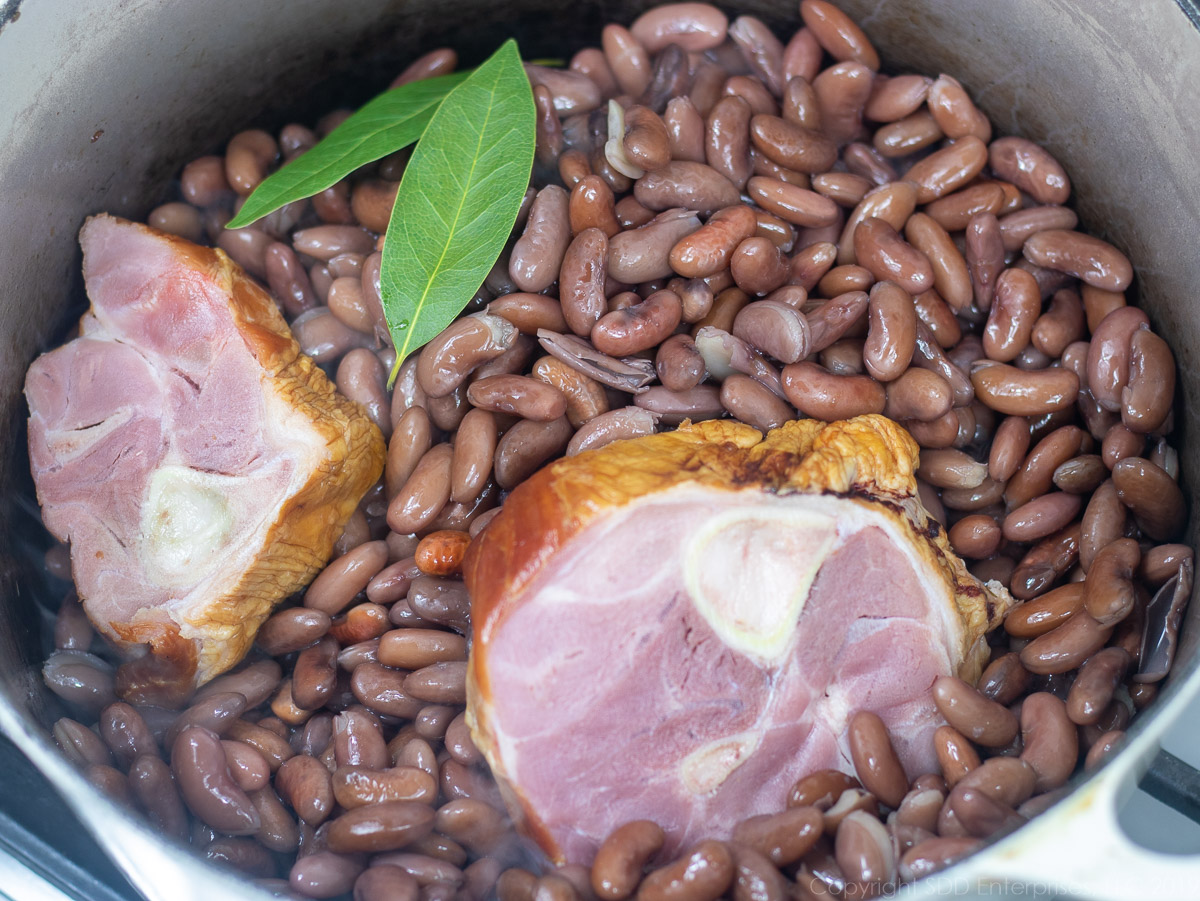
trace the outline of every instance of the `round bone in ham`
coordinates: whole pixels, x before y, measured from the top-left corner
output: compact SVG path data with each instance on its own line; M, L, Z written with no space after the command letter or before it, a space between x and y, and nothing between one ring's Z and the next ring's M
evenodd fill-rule
M986 653L985 632L1000 622L1013 600L998 583L981 584L970 575L915 496L916 445L902 428L879 415L839 422L793 421L765 436L743 424L716 420L608 446L553 463L519 486L469 550L465 567L475 633L468 678L468 716L473 736L504 788L515 818L555 861L588 864L605 836L627 820L652 819L664 826L669 854L708 836L725 836L748 815L776 811L797 777L825 767L853 772L845 729L856 710L870 710L882 717L909 777L936 769L931 735L941 722L928 688L942 674L975 679Z

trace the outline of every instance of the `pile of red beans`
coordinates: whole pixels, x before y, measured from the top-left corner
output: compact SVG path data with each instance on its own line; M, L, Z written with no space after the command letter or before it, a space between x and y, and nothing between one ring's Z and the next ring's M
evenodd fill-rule
M803 0L800 28L784 42L758 20L692 2L658 8L627 27L611 24L563 70L528 65L539 117L533 182L511 244L459 319L406 363L390 396L384 382L394 358L379 302L380 249L406 154L396 154L244 230L222 230L236 206L274 167L301 154L347 115L234 136L224 154L194 160L181 173L181 200L154 209L149 223L192 239L213 241L273 291L301 344L390 438L385 477L355 512L326 571L264 625L250 660L202 688L183 712L121 702L76 600L63 601L45 679L77 712L54 725L55 738L95 783L204 855L285 894L378 901L589 900L697 901L869 894L937 870L1054 803L1073 774L1102 764L1170 667L1192 576L1192 550L1178 542L1186 520L1171 432L1175 361L1143 312L1126 302L1134 270L1116 246L1077 230L1068 175L1048 151L1020 137L999 137L955 78L884 74L867 36L828 1ZM940 773L905 774L878 717L860 712L849 727L856 776L825 770L800 779L778 810L664 860L662 831L650 821L620 826L589 868L540 869L513 831L462 713L471 610L459 573L466 546L515 486L548 460L690 420L729 416L765 430L798 416L830 420L881 412L904 423L921 446L921 497L978 577L1003 582L1021 602L991 637L992 656L977 686L946 676L933 689L947 723L936 734ZM440 49L414 62L397 82L451 72L456 54ZM54 548L47 565L65 574L65 549Z

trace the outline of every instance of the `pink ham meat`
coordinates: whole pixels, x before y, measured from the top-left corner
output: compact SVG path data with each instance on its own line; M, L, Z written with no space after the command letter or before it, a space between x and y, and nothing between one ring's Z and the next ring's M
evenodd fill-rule
M983 637L1013 602L1000 584L979 584L951 552L942 529L928 519L915 494L916 444L898 425L872 415L840 423L792 422L766 437L739 423L713 422L610 446L552 464L517 489L468 552L466 571L475 628L468 689L468 718L518 822L555 861L589 864L601 840L623 821L651 818L667 830L669 852L708 836L727 837L738 820L784 808L788 788L802 775L829 766L853 773L845 735L849 717L865 708L883 717L910 777L936 769L931 734L941 721L930 698L930 685L942 673L976 678L987 647Z
M383 468L383 437L360 408L343 398L297 345L271 298L222 253L107 215L89 219L81 233L85 282L92 305L81 321L79 337L35 360L26 377L31 463L46 526L70 545L74 580L88 615L101 633L135 655L147 645L152 653L121 672L125 694L173 700L238 662L273 605L305 584L324 565L346 521Z

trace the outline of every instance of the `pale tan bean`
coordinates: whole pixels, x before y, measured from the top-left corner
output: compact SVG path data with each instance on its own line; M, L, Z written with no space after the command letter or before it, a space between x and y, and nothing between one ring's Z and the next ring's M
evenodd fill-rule
M885 158L898 158L920 151L937 143L945 137L938 123L927 110L919 110L899 120L882 126L875 133L872 140L873 146Z
M641 437L654 433L658 415L638 407L624 407L602 413L591 419L580 428L572 438L566 450L566 456L572 456L585 451L602 447L614 441Z
M1031 673L1043 675L1069 672L1106 644L1113 631L1111 627L1102 626L1082 608L1053 629L1034 638L1020 652L1021 662Z
M754 212L745 204L739 204L716 211L701 228L683 238L670 250L670 263L674 271L687 278L704 277L718 272L728 267L735 248L744 240L753 236L757 227Z
M972 366L970 377L977 397L990 409L1007 415L1034 416L1066 409L1074 404L1079 392L1079 378L1072 372L1060 369L1047 369L1035 371L1024 371L1003 363L979 361Z
M1117 463L1112 472L1112 482L1121 501L1132 513L1143 532L1153 540L1161 542L1176 538L1186 520L1186 504L1177 482L1163 469L1150 461L1139 457L1129 457Z
M892 419L930 421L943 415L950 410L953 403L952 391L947 381L935 372L914 367L907 370L897 379L887 384L885 415Z
M839 144L858 139L863 129L862 117L865 105L870 95L874 72L868 65L855 61L843 61L835 64L821 71L812 81L820 112L821 130Z
M972 285L967 263L947 231L931 217L923 213L917 213L910 217L905 226L905 235L910 244L926 257L932 269L933 285L941 298L957 311L969 306L972 296Z
M570 238L569 195L563 188L556 185L548 185L540 190L534 200L522 235L513 247L509 260L509 275L522 291L537 293L545 290L557 279Z
M1110 244L1092 236L1075 231L1056 229L1048 229L1029 236L1022 248L1023 256L1035 265L1071 275L1095 287L1112 292L1124 291L1132 281L1133 269L1127 257Z
M1004 137L992 142L989 148L989 166L996 175L1016 185L1040 204L1064 204L1070 195L1071 185L1064 169L1045 148L1027 139L1018 137Z
M367 584L386 564L388 553L386 542L374 541L359 546L329 564L314 580L305 593L304 606L321 611L331 616L343 610Z
M930 111L947 137L954 139L969 135L973 135L985 143L990 141L992 133L991 125L987 118L975 105L960 83L955 79L942 73L929 89L927 105Z
M766 432L777 427L794 418L795 411L774 393L754 378L740 373L733 373L726 378L721 385L720 398L723 405L733 417Z
M1172 409L1175 385L1175 363L1170 348L1164 340L1146 328L1134 331L1130 341L1129 377L1121 392L1121 409L1122 421L1127 428L1140 433L1155 432L1162 427Z
M804 415L825 421L851 418L858 415L883 412L887 401L885 389L879 382L865 375L834 375L815 363L799 362L785 366L782 375L782 386L788 400Z
M687 390L699 384L706 375L704 359L696 348L694 339L687 335L678 334L669 338L660 345L656 354L656 371L662 384L669 389L675 391ZM572 425L582 425L572 420Z
M387 515L388 524L393 531L403 534L415 533L429 525L449 500L451 488L452 447L448 444L436 444L419 461L412 474L389 504Z
M929 155L910 168L905 178L917 185L917 203L927 203L951 193L972 181L983 169L987 162L987 146L975 136L968 135Z
M853 60L864 64L872 70L878 70L880 65L879 57L869 39L859 26L845 13L827 0L802 0L800 7L801 17L818 44L837 60Z
M933 688L933 699L938 709L952 727L978 744L995 748L1004 747L1016 736L1018 729L1017 719L1007 708L984 696L966 682L951 676L940 676L935 680Z
M560 390L566 399L566 414L572 426L577 428L609 409L609 402L602 385L593 379L553 357L540 358L534 366L532 376Z
M1082 500L1079 496L1062 492L1051 492L1031 500L1015 509L1005 517L1002 526L1004 537L1008 540L1018 542L1032 542L1058 531L1076 518L1082 505Z
M747 193L762 208L797 226L806 227L821 227L833 224L838 220L839 210L833 201L815 192L775 179L756 176L749 178L746 184Z
M898 231L903 228L916 207L916 188L911 182L902 181L888 183L869 192L858 205L847 220L838 243L837 262L842 265L857 263L854 246L854 237L858 224L869 218L882 219Z
M450 394L480 365L499 356L512 347L518 336L518 331L512 324L502 317L479 313L457 319L421 349L415 370L417 382L429 398L441 398Z
M510 489L525 479L551 458L560 454L565 450L574 431L565 416L546 423L523 420L506 431L498 444L495 462L495 479L502 488Z

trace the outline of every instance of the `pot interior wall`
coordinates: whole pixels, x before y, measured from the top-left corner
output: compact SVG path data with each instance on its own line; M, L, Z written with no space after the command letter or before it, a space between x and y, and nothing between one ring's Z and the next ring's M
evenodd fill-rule
M349 72L347 101L357 103L381 88L414 54L451 43L469 64L506 37L516 35L527 57L567 57L584 42L595 43L604 20L630 21L646 4L610 2L577 5L538 0L505 4L449 0L433 3L363 0L349 5L310 0L277 3L50 0L19 6L20 16L0 28L0 74L6 115L0 116L0 197L4 197L0 267L6 289L0 299L0 489L8 500L9 557L0 562L0 678L13 701L40 719L48 698L39 680L43 619L31 595L56 590L18 558L37 543L24 443L23 373L30 360L63 332L82 305L76 233L85 216L101 210L137 217L168 197L174 172L253 120L279 124L291 117L311 123L334 102L328 77ZM1137 292L1159 332L1169 337L1180 365L1178 424L1183 477L1192 498L1200 479L1186 404L1196 396L1200 317L1192 299L1200 274L1192 238L1200 210L1200 185L1193 156L1200 143L1200 34L1176 3L1106 4L1044 0L929 2L846 0L841 5L862 22L885 58L898 70L951 73L965 83L1002 133L1020 133L1046 144L1071 173L1085 226L1124 249L1138 266ZM796 4L757 1L740 6L788 33L797 26ZM1200 608L1193 606L1180 658L1189 672L1194 666Z

